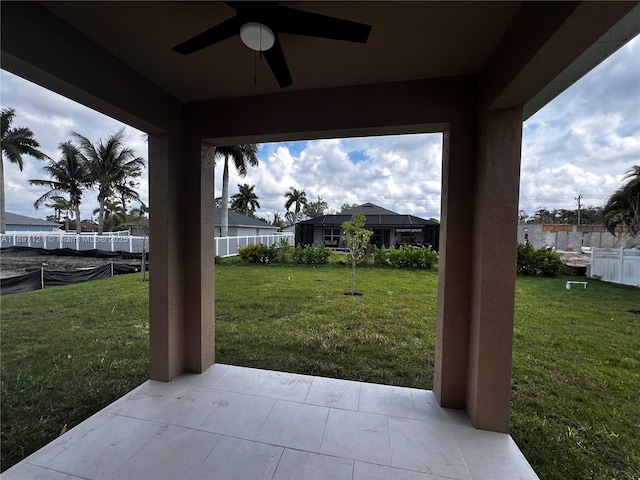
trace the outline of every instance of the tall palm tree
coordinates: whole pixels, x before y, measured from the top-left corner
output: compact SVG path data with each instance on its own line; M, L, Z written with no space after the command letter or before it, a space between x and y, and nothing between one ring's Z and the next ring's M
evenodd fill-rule
M229 184L229 171L228 164L229 156L233 159L236 169L242 178L247 174L247 164L250 166L258 166L258 161L257 154L258 148L258 144L241 144L243 145L225 146L216 147L215 157L224 157L224 163L223 174L222 201L221 236L224 237L228 236L228 232Z
M232 195L232 210L241 212L248 217L249 212L255 212L257 208L261 208L258 201L258 197L254 191L255 185L250 186L247 184L242 185L238 184L239 193Z
M50 158L39 150L40 145L36 140L33 133L29 128L23 127L12 127L13 120L15 116L15 110L12 108L4 108L0 114L1 145L0 168L0 233L5 233L5 203L4 158L6 157L9 162L17 164L22 172L23 168L23 162L22 155L28 155L39 160L44 160Z
M101 138L95 146L90 140L76 132L71 133L78 140L82 158L90 171L93 183L98 188L98 233L102 234L104 229L105 211L106 203L115 196L126 199L140 201L139 195L127 182L129 178L140 176L145 162L143 158L135 156L134 151L124 145L124 128L109 136L104 143Z
M119 200L112 201L107 201L104 206L104 225L108 230L110 232L123 226L127 219L126 211ZM99 214L101 208L94 209L93 214Z
M615 235L616 226L621 225L626 226L631 234L637 237L640 233L640 165L634 165L626 174L624 179L628 181L612 194L609 198L602 211L606 228Z
M50 180L35 179L29 180L31 185L44 186L51 189L34 202L34 207L37 209L45 202L60 196L65 193L69 194L70 202L74 210L76 219L76 230L79 235L81 231L80 212L80 205L84 188L88 187L91 183L90 171L82 161L80 151L71 141L60 143L59 148L62 152L62 158L58 161L51 161L43 169L48 173L51 178Z
M290 187L290 191L285 193L284 196L287 199L284 205L288 213L292 205L294 208L294 214L292 219L294 224L300 219L300 213L308 202L306 197L306 193L302 190L298 190L293 187Z
M61 222L61 217L63 210L65 213L65 232L69 231L69 222L70 218L74 216L74 207L73 203L62 196L55 196L51 198L49 203L45 204L46 207L54 210L54 214L57 222Z

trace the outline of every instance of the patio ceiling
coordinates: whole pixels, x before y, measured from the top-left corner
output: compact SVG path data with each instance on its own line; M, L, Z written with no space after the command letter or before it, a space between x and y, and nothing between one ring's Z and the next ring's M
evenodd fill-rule
M489 98L495 109L525 105L525 119L534 113L640 31L640 9L631 2L609 2L606 10L597 2L342 2L287 2L287 6L373 25L369 41L363 44L284 34L280 38L293 80L292 86L281 90L264 60L257 59L254 84L254 54L236 36L185 57L172 51L173 46L233 16L235 11L223 2L39 2L49 12L66 24L183 104L210 100L260 96L279 93L478 74L482 90L495 91L497 98ZM3 51L2 67L35 81L39 79ZM588 28L596 17L600 30ZM504 71L503 64L509 64L513 71ZM38 32L34 30L35 45L41 48L37 41ZM3 35L3 46L11 34Z
M280 36L294 84L285 91L291 91L399 81L480 73L520 6L520 2L507 3L373 2L286 2L286 6L360 22L372 25L369 42L362 44L285 34ZM151 6L145 2L42 2L46 8L96 43L102 46L183 102L239 97L277 93L281 91L264 60L257 62L257 81L254 87L254 54L236 36L188 56L171 51L173 46L235 15L235 11L223 2L154 2Z

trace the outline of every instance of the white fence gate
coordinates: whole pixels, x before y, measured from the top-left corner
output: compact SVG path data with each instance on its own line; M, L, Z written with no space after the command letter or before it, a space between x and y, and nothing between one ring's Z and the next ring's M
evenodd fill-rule
M235 256L239 247L243 248L252 244L262 244L268 246L281 242L283 240L292 245L294 244L294 234L287 232L288 233L283 233L268 235L242 236L228 237L216 237L215 239L216 245L215 246L216 256L223 257Z
M591 254L591 267L590 276L593 278L598 278L604 281L621 284L635 286L640 286L640 250L636 249L593 248Z

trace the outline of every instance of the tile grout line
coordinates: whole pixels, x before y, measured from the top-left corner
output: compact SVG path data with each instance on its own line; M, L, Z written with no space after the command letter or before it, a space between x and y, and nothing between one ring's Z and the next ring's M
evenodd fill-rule
M282 458L286 449L286 447L282 447L282 450L279 457L278 461L271 477L271 480L274 478L278 470L280 463L282 460Z
M275 407L279 400L277 399L276 398L268 413L258 429L257 429L256 433L251 441L257 441L256 439L259 434L270 416L271 416ZM263 442L258 442L261 443Z
M391 445L391 437L389 423L389 416L386 416L387 435L388 441L389 461L389 466L393 468L393 463Z
M449 425L452 435L457 447L461 457L463 461L464 466L468 474L468 478L472 480L474 480L468 465L464 454L461 448L455 433L455 431L452 425ZM465 428L469 428L467 427L462 427Z
M328 407L327 416L325 420L325 424L323 430L322 436L318 450L319 455L320 454L322 450L322 446L324 441L325 436L328 423L329 416L331 413L332 408Z

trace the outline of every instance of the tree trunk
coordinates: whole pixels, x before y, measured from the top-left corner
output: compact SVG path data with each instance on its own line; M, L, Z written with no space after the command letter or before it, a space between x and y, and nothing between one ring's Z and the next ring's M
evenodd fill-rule
M104 223L105 205L105 200L99 200L99 207L98 228L98 234L101 235L103 234Z
M4 173L3 160L0 156L0 233L5 233L6 227L5 202L5 188Z
M355 287L356 269L356 263L355 256L353 256L352 261L352 296L355 296Z
M80 213L79 202L74 202L74 208L76 220L76 232L77 234L81 234L81 226Z
M228 208L229 200L228 202L229 192L229 179L228 156L225 154L224 161L223 177L222 196L221 202L222 204L221 229L221 237L228 237Z

